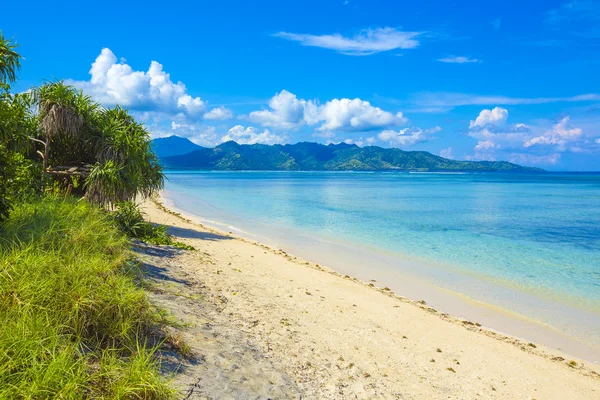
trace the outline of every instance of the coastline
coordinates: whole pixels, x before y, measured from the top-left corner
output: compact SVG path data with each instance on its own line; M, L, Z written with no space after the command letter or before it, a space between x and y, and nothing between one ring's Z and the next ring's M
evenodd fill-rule
M489 332L528 343L532 342L538 345L543 345L551 351L559 352L565 357L574 357L600 366L600 347L570 335L542 321L518 313L508 308L499 306L470 296L408 272L409 268L402 270L374 268L356 268L358 259L366 265L383 264L387 261L384 256L375 252L369 253L368 257L380 257L374 262L370 259L360 259L366 255L351 246L340 246L333 251L332 243L323 244L318 241L311 241L309 246L290 246L286 243L284 247L286 253L292 254L305 263L308 259L312 264L325 265L331 271L341 276L351 276L368 285L373 282L378 286L389 287L391 293L398 293L400 297L414 303L426 301L427 307L438 310L442 314L451 316L459 321L470 321L484 326ZM177 207L164 191L160 197L161 203L171 210L189 220L220 233L234 236L242 240L268 247L276 253L283 249L253 232L247 232L217 221L208 221L199 216ZM520 293L529 302L535 302L536 298L526 293ZM290 237L290 232L276 232L279 237ZM427 265L419 264L410 267L421 270ZM472 278L464 284L477 284Z
M350 378L349 386L361 398L386 397L364 389L376 388L411 394L408 398L469 398L481 395L485 398L596 398L600 392L600 366L545 347L502 334L469 321L453 317L418 301L413 301L393 293L380 283L362 281L257 242L210 228L167 208L160 203L146 202L143 209L152 221L172 227L172 232L178 239L196 247L198 252L180 260L168 260L169 265L176 265L224 299L224 309L234 327L253 335L257 347L264 348L270 360L291 375L298 377L299 384L318 391L318 398L344 398L323 395L323 391L337 390L336 382ZM360 384L361 392L353 386Z

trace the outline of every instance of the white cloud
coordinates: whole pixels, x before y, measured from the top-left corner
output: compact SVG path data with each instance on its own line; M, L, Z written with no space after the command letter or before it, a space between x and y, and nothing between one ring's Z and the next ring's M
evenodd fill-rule
M307 108L310 109L313 107L312 102L296 98L296 95L286 90L282 90L270 99L269 104L270 110L253 111L249 115L249 120L253 122L258 123L266 127L271 127L279 129L297 129L305 123L305 115Z
M209 120L223 120L232 119L234 115L232 110L229 109L224 107L216 107L211 110L203 115L203 118Z
M175 135L186 138L199 145L206 147L211 147L218 144L218 138L215 126L210 126L195 124L191 124L179 123L175 121L171 121L171 130L167 132L152 130L154 136L166 136Z
M316 129L323 132L340 131L365 131L399 125L408 122L401 112L395 114L384 110L358 98L352 99L345 98L329 100L321 106L317 101L300 99L294 94L286 90L282 90L269 101L269 109L251 112L248 116L249 120L262 126L278 129L297 129L305 125L310 126L323 123Z
M505 123L508 117L508 112L505 108L496 107L491 110L487 109L482 110L476 119L470 121L470 128L483 127L489 124L497 125L501 125Z
M526 98L520 98L504 96L482 95L447 92L421 92L414 95L409 100L417 111L435 113L448 111L455 107L474 105L489 106L496 105L542 104L564 102L581 102L596 101L600 100L600 94L590 93L567 97Z
M401 112L394 114L373 106L368 102L357 98L353 99L342 98L329 101L318 108L318 112L313 116L314 120L324 121L323 125L317 129L322 130L347 130L363 131L375 129L387 126L398 125L408 122Z
M372 137L365 139L362 137L360 137L357 139L348 138L343 141L343 143L350 144L355 144L360 147L362 147L366 144L369 145L373 144L376 140L376 138Z
M581 128L575 128L569 129L567 126L571 117L567 116L560 120L557 124L553 125L552 129L545 132L543 135L535 137L525 141L523 145L527 148L536 145L556 145L563 150L568 143L578 140L583 132Z
M390 130L384 130L378 135L378 139L384 142L386 142L393 146L407 146L426 141L430 139L430 135L441 131L441 127L437 126L433 128L424 130L416 127L402 129L398 131Z
M91 76L90 81L75 81L69 80L68 83L75 85L91 96L97 101L105 105L113 105L117 104L137 110L155 110L167 113L180 114L194 118L201 117L205 109L205 102L199 97L193 97L188 94L186 86L181 82L176 83L171 80L170 75L163 70L163 66L156 61L152 61L148 71L136 71L123 62L118 62L117 58L110 49L104 48L93 64L89 72Z
M272 144L285 143L288 139L284 136L280 136L272 133L266 129L262 132L253 127L249 127L245 128L241 125L236 125L230 129L226 135L221 138L222 143L233 140L239 144Z
M493 142L490 140L486 140L488 141L479 141L475 148L476 151L484 151L500 147L498 146Z
M373 137L368 137L365 141L367 145L373 145L377 142L377 138Z
M562 156L558 153L554 153L546 155L541 155L518 153L514 153L509 156L509 161L515 163L525 165L552 165L557 164L560 160Z
M599 138L595 140L595 143L600 144L600 138Z
M498 153L504 152L508 149L522 149L523 138L531 133L530 127L522 123L507 125L508 116L508 112L505 108L496 107L492 109L485 109L481 111L476 119L470 121L468 135L478 140L477 144L474 147L474 154L467 159L476 160L485 160L492 161L498 158L505 158Z
M475 58L471 58L463 56L449 56L442 58L438 59L439 62L448 63L455 63L459 64L470 63L477 63L481 62L481 61Z
M309 46L330 49L346 55L369 55L381 52L399 49L409 49L416 48L419 44L417 38L422 32L407 32L388 27L383 28L371 29L363 30L353 37L345 37L338 33L326 35L299 34L284 32L280 32L272 35L281 38L298 42L304 46Z
M453 159L455 158L453 153L454 149L451 147L447 147L449 148L443 149L441 150L439 154L442 157L448 159Z

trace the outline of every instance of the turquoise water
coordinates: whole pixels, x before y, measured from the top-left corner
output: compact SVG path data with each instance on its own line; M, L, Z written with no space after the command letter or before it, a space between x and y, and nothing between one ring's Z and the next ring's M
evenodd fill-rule
M299 234L327 241L336 241L397 257L399 267L402 259L432 265L444 274L436 273L437 280L451 281L453 276L468 276L470 284L460 287L442 282L449 289L458 290L476 298L491 291L484 289L474 290L477 281L512 290L512 297L518 299L521 293L535 294L534 301L551 302L585 313L585 319L600 317L600 174L471 174L287 172L172 172L167 173L166 194L177 207L210 220L225 222L248 232L265 228L263 236ZM513 307L515 302L485 298L504 307ZM595 318L589 331L599 335L600 320ZM544 315L543 321L552 324L553 315ZM419 266L410 271L419 276Z

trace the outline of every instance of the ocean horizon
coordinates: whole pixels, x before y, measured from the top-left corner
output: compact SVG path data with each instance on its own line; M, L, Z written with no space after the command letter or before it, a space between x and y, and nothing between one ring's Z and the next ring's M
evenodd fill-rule
M442 311L481 322L494 329L570 351L585 358L600 362L600 177L600 173L588 172L505 173L425 172L330 172L168 171L164 196L171 205L219 229L233 232L287 251L365 280L372 279L413 300L423 299Z

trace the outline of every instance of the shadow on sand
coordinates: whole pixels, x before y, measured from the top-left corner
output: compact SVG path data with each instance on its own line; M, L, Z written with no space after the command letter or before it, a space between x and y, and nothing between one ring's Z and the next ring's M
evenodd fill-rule
M172 226L169 226L167 230L169 234L182 238L197 239L212 241L223 240L231 240L232 237L210 232L204 232L191 229Z

